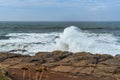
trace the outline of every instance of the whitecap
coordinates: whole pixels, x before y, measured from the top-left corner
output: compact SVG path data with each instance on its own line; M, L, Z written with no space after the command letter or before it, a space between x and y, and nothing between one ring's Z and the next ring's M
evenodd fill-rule
M57 40L57 46L56 44L57 49L64 50L62 51L78 52L85 51L83 52L99 53L115 55L120 53L120 44L117 43L117 39L118 40L114 35L106 33L98 33L100 34L94 33L86 33L84 32L79 28L75 26L72 26L65 28L63 32L60 36L60 38L61 39Z

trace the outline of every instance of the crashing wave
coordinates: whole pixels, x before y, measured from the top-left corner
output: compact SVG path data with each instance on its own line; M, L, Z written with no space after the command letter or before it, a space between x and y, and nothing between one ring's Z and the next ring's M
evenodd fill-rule
M89 34L91 33L86 33L84 32L79 28L75 26L72 26L65 28L63 33L60 35L60 39L57 42L57 49L59 49L65 51L78 52L82 51L96 53L113 54L111 55L119 54L120 52L120 45L117 45L117 38L111 34L102 34L104 33L98 34L93 33Z

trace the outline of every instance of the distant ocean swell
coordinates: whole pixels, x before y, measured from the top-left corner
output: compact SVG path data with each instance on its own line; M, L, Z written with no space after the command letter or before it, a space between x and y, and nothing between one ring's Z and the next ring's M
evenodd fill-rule
M42 52L45 51L51 51L59 49L59 50L75 52L86 51L84 52L99 53L110 54L115 55L120 53L120 47L119 38L118 38L112 34L106 33L91 33L83 31L79 28L75 26L72 26L65 28L63 32L58 32L40 33L11 33L5 34L1 36L0 37L0 51L14 52L16 53L29 54L33 54L40 51Z

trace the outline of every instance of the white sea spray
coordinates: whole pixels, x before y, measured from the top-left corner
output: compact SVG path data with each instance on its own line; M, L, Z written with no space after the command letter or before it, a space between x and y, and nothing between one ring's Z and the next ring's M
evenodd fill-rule
M117 38L111 34L105 33L107 34L100 33L102 34L90 33L86 33L84 32L79 28L75 26L71 26L66 28L65 28L63 32L60 36L60 38L57 42L57 49L59 49L65 51L77 52L86 51L84 52L99 53L110 54L115 55L120 53L120 44L117 43Z

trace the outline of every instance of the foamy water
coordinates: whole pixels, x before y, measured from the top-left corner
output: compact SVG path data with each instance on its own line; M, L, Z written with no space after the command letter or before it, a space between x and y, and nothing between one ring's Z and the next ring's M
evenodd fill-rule
M60 34L58 33L48 33L50 34L46 33L11 33L5 36L10 37L9 39L4 40L0 40L0 51L1 51L5 52L3 51L13 52L25 54L33 54L40 51L53 51L55 47L54 48L55 44L55 41L56 37Z
M109 54L115 55L120 53L120 44L118 42L118 38L111 34L107 33L95 33L85 32L83 31L79 28L75 26L72 26L65 28L63 32L61 33L57 32L43 33L11 33L4 35L7 37L9 37L9 39L1 39L0 42L0 51L6 52L12 52L24 54L32 54L32 55L38 52L44 52L48 51L59 50L57 49L64 51L76 52L80 52L82 51L94 53Z
M60 35L60 39L57 42L57 48L64 51L78 52L82 51L94 53L101 53L115 55L120 53L120 44L118 43L117 42L118 38L117 40L117 37L116 37L111 34L103 34L101 33L97 34L93 33L89 34L91 33L86 33L81 30L80 28L73 26L65 28L63 33Z

